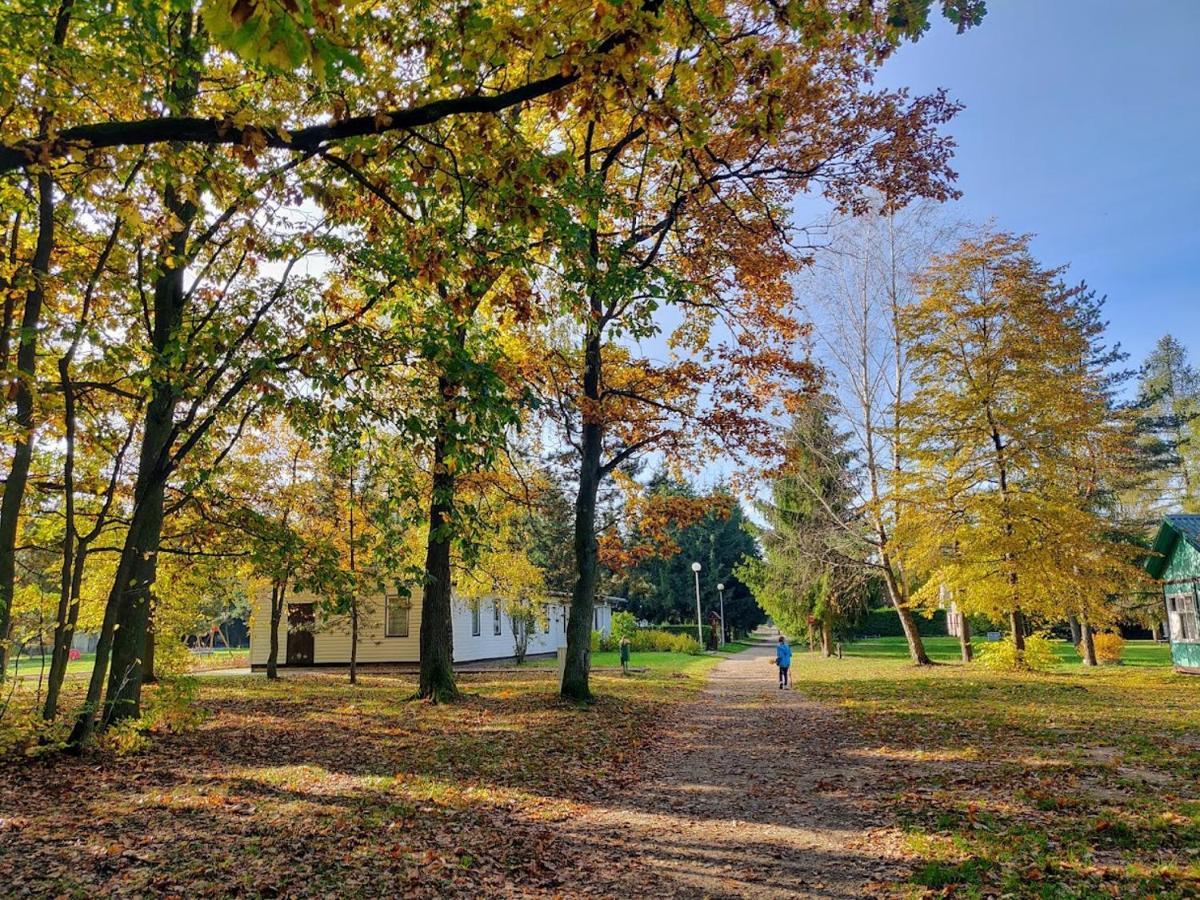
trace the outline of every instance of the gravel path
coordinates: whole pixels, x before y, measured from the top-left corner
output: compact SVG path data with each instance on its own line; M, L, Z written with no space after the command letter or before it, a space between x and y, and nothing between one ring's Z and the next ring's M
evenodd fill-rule
M878 884L898 875L891 849L897 837L869 786L878 782L874 768L885 763L862 752L835 709L806 700L800 693L777 690L772 645L764 642L718 664L704 692L672 721L646 779L571 824L570 829L598 863L577 885L586 893L643 897L859 897L879 895Z

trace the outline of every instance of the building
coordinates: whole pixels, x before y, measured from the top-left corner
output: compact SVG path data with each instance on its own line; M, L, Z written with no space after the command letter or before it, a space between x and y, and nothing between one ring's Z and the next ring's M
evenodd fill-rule
M1168 635L1171 645L1173 663L1177 671L1200 674L1200 558L1200 515L1168 515L1162 522L1153 545L1154 554L1147 559L1145 566L1150 575L1160 582L1167 615Z
M348 666L352 647L348 617L323 620L317 595L299 592L288 594L280 627L278 666ZM357 660L359 664L419 664L420 602L405 594L368 596L360 603ZM504 611L503 601L490 599L471 602L453 600L453 658L456 663L511 659L515 654L514 622ZM527 635L526 654L535 656L554 653L559 646L565 646L569 599L551 598L532 631ZM270 652L270 592L260 592L255 599L250 631L250 658L252 669L265 668ZM612 598L599 598L594 606L593 629L604 634L611 633Z

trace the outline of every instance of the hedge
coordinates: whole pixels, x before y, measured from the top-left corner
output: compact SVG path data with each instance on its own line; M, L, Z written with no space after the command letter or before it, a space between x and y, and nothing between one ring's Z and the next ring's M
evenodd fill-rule
M888 607L870 610L863 622L853 630L855 638L872 637L904 637L904 632L897 611L893 608ZM920 635L924 637L947 636L946 610L935 610L931 619L922 614L914 612L913 617Z
M674 634L683 634L691 637L695 640L697 633L696 625L694 624L666 624L650 626L650 628ZM701 626L703 636L702 645L707 647L712 626L706 625Z
M701 648L693 635L673 633L656 629L639 629L631 635L631 652L677 652L693 654L700 654ZM619 650L621 638L616 635L604 635L594 630L591 636L591 648L593 652Z

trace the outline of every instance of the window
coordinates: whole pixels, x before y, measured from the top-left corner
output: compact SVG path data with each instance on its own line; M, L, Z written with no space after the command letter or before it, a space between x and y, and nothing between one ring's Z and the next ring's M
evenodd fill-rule
M388 594L385 599L385 637L409 637L409 613L411 605L410 596L406 593L400 594Z
M471 607L472 617L472 635L477 637L481 635L481 630L480 609L478 604L476 604Z
M600 613L599 608L594 608L594 629L598 631L600 628Z
M493 611L493 634L497 636L502 635L502 624L501 609L499 601L497 600L492 603Z
M1200 641L1200 622L1198 618L1194 595L1190 592L1172 595L1167 597L1168 617L1172 641Z

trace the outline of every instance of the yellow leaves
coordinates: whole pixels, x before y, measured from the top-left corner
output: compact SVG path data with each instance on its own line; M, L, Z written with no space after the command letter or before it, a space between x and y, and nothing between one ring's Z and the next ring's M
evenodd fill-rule
M1085 612L1103 620L1107 598L1131 581L1131 555L1110 537L1114 525L1101 516L1095 493L1115 476L1092 452L1113 427L1101 372L1087 364L1095 352L1085 325L1088 297L1060 286L1060 270L1045 270L1030 257L1027 238L996 234L964 240L954 252L935 261L921 281L922 300L904 313L902 327L917 374L912 400L902 406L914 468L903 475L895 493L902 512L895 536L911 567L929 578L915 598L926 605L935 605L944 586L965 609L997 616L1019 607L1035 613Z

